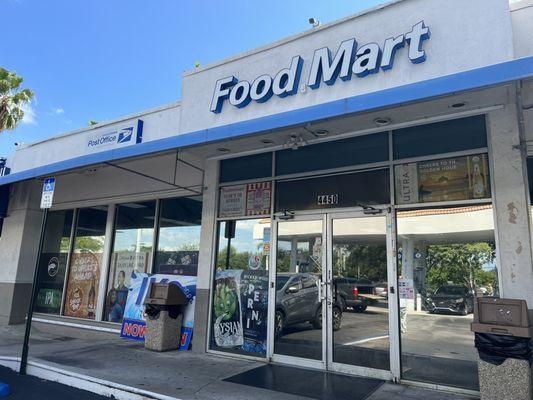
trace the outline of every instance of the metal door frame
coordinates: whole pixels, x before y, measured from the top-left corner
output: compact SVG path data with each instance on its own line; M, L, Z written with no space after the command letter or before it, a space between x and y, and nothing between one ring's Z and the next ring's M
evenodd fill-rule
M270 361L310 368L326 370L355 375L395 381L399 381L401 372L400 361L400 347L398 293L397 288L396 223L393 209L389 207L376 207L382 213L374 215L365 214L364 211L343 211L306 214L299 214L286 221L274 216L272 223L271 246L270 252L271 266L269 272L269 306L267 356ZM389 338L390 370L383 370L337 363L333 362L333 338L331 334L333 297L331 281L332 277L332 220L339 219L370 217L380 217L386 217L387 270L389 319ZM316 221L322 219L322 242L327 251L322 251L322 284L326 291L326 295L321 304L326 311L322 316L322 361L276 354L274 352L274 330L276 293L275 286L276 278L278 222L305 221Z

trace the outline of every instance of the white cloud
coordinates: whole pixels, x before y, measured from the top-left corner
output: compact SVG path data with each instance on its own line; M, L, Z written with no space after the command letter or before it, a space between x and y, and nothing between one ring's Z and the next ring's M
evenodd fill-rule
M36 118L36 114L34 109L30 103L27 103L21 107L24 113L21 123L24 124L30 125L35 124L37 123Z
M63 108L59 107L60 108L56 108L54 111L54 113L58 115L66 113L65 112L65 110Z

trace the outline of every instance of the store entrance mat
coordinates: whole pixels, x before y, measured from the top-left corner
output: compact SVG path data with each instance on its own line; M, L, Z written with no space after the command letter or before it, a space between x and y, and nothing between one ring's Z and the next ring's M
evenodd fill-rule
M267 364L267 365L252 369L225 379L224 381L280 392L322 400L362 400L366 399L382 385L384 381L375 379L343 375L286 366Z

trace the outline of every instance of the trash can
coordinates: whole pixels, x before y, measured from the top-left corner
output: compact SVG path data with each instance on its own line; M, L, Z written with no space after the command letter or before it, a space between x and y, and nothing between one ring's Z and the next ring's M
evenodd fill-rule
M177 285L166 283L152 283L150 287L144 303L147 316L146 320L145 341L145 348L149 350L161 352L178 349L179 346L183 315L183 308L189 301L183 292Z
M532 400L532 396L531 343L532 331L526 300L505 299L482 297L476 299L474 314L474 321L471 325L471 329L475 334L475 345L479 352L478 370L481 400Z

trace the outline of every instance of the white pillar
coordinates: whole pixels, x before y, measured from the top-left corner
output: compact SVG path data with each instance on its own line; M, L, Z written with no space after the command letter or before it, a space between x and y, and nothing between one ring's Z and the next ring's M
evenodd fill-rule
M497 245L499 254L500 292L501 297L521 299L527 300L529 308L533 308L533 275L530 230L530 220L525 168L525 157L521 149L521 145L516 107L512 104L508 104L504 109L491 112L488 116L488 134L493 188L495 224L497 231Z

